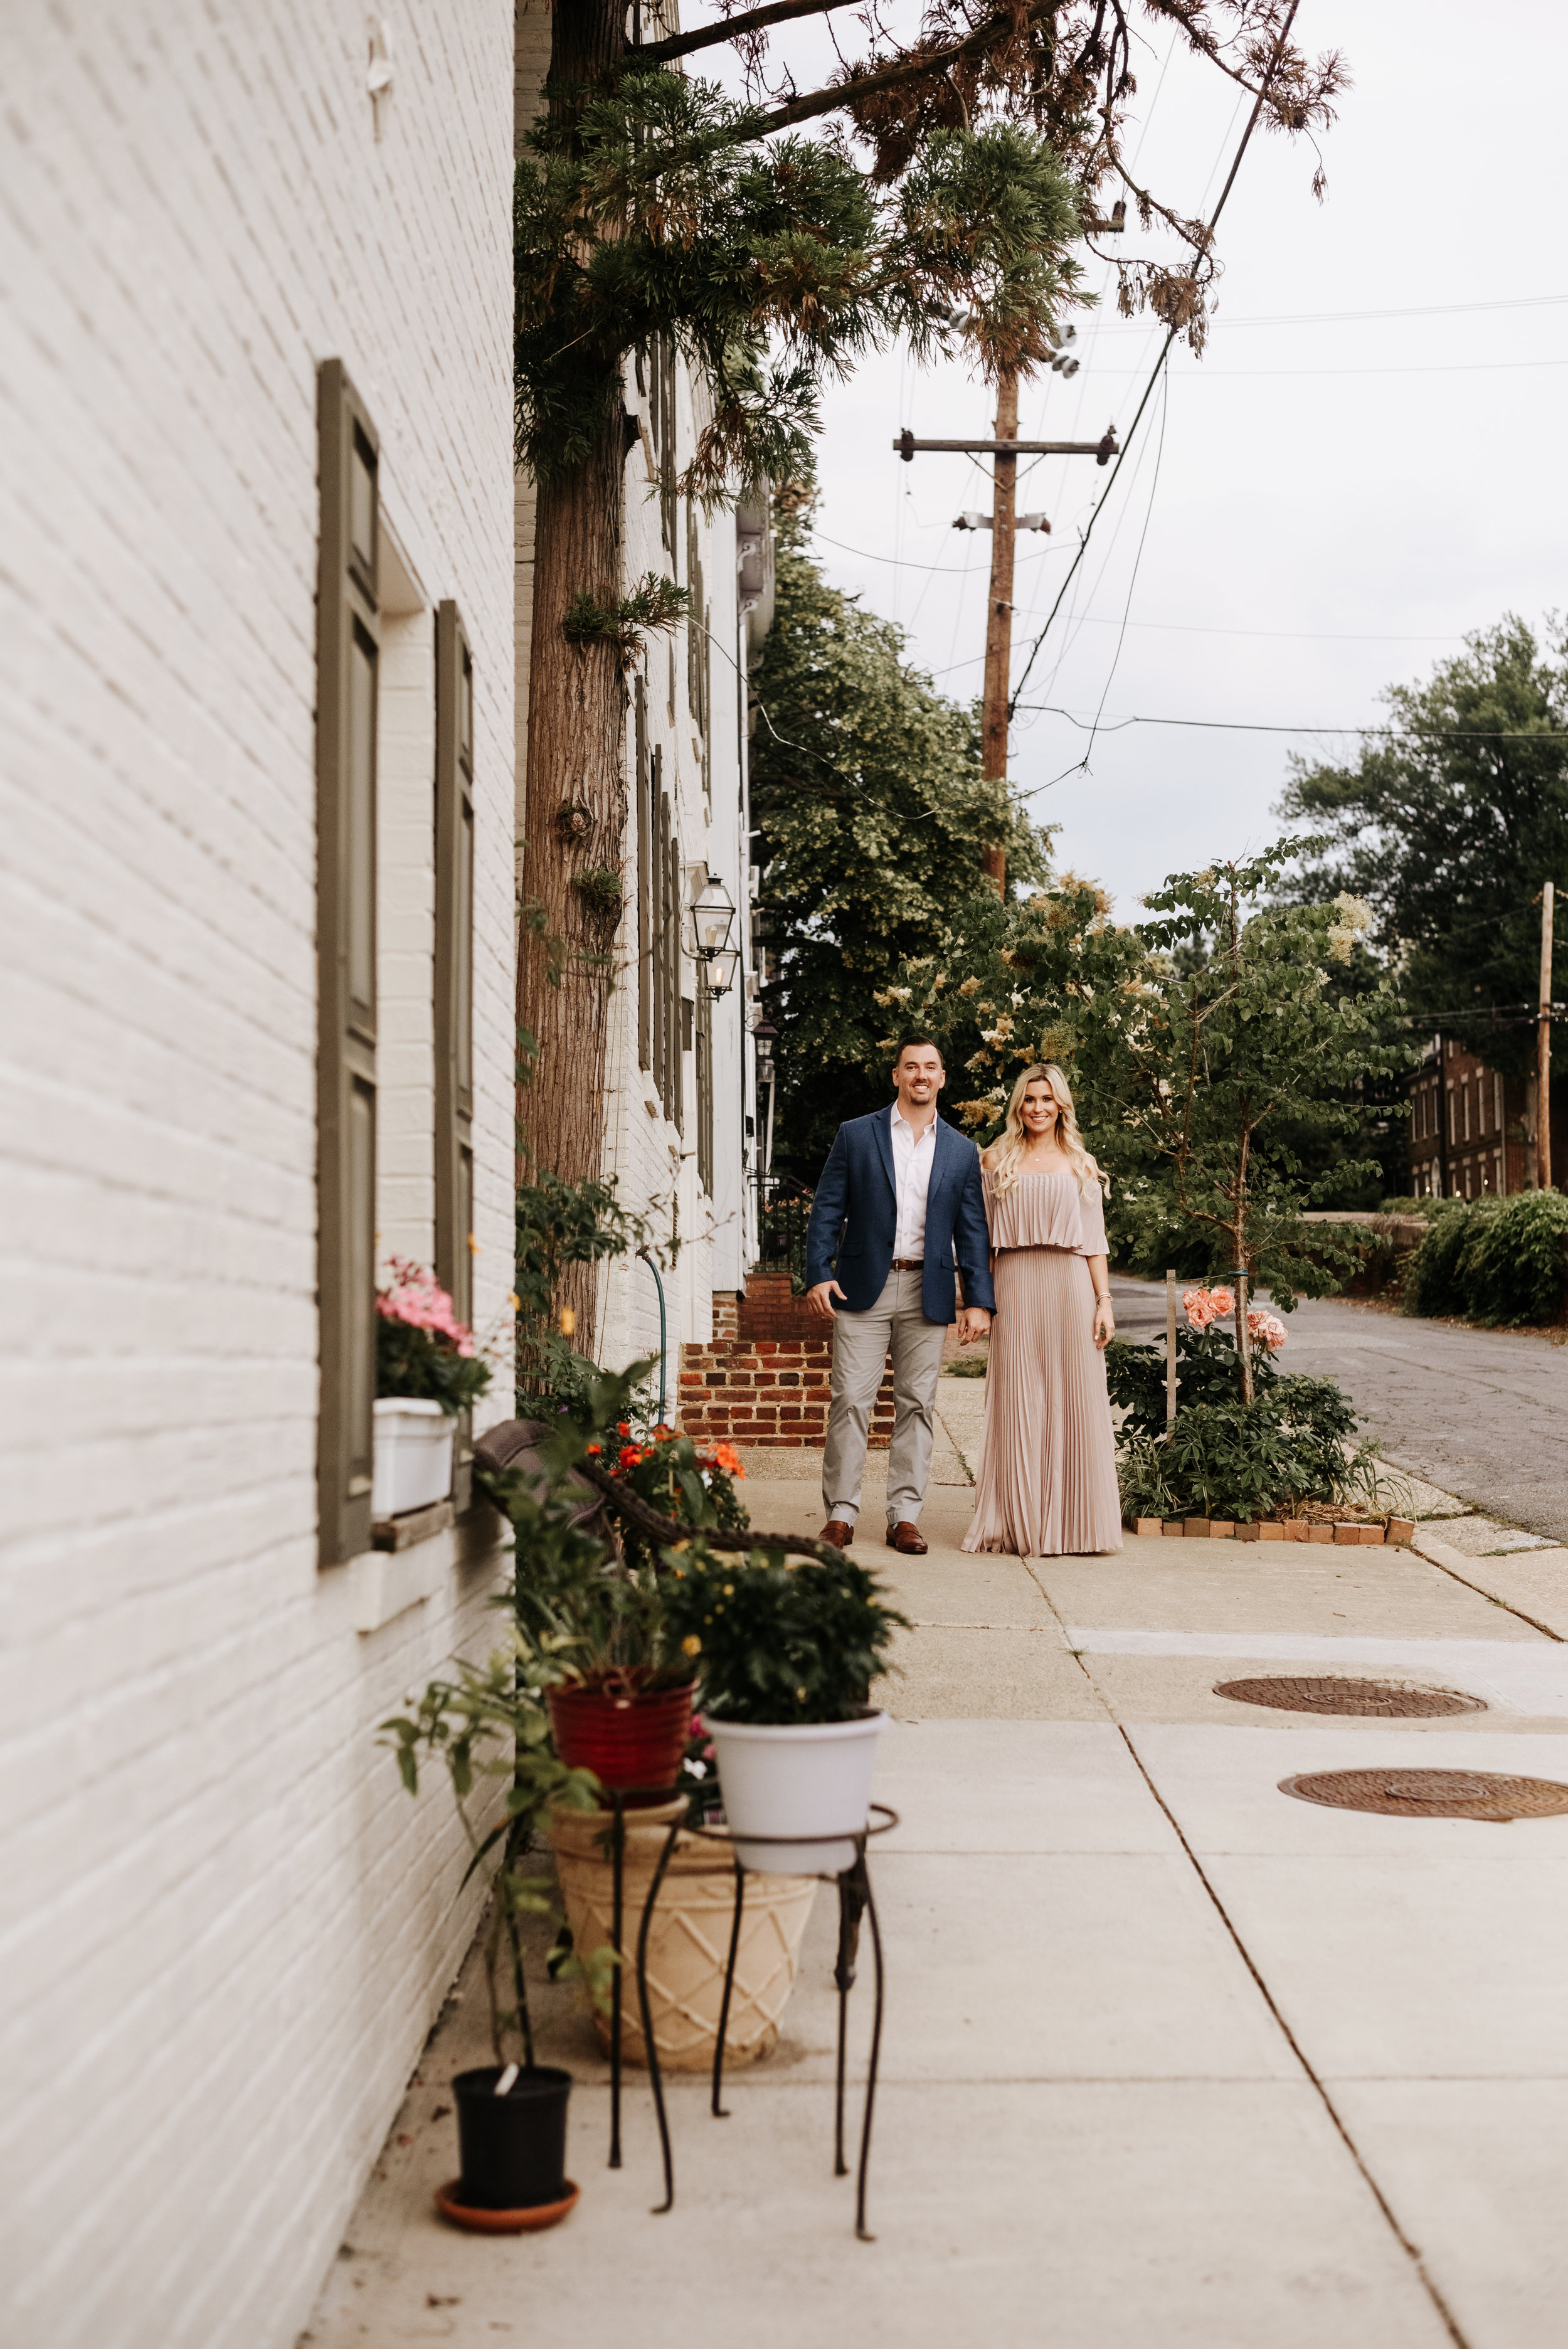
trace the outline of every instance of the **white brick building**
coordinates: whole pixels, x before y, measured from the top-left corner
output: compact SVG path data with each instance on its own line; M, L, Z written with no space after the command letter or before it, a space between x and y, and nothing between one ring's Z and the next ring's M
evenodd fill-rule
M339 360L379 443L379 784L376 1221L383 1248L438 1254L436 616L449 600L472 650L472 1143L475 1319L493 1325L511 1279L513 1023L514 606L510 372L513 13L509 0L390 10L390 87L375 98L362 0L265 0L219 11L185 0L70 10L26 0L0 14L4 90L0 484L4 989L5 1511L4 2196L0 2333L11 2349L279 2349L294 2340L475 1921L442 1799L407 1800L375 1725L459 1645L483 1652L500 1560L481 1518L400 1553L318 1564L317 1036L318 370ZM511 1414L504 1377L487 1416Z
M517 683L526 691L530 496L512 481L510 229L515 94L538 89L549 12L497 0L402 0L367 20L361 0L256 0L242 10L162 0L77 10L20 0L0 15L8 143L1 164L0 572L5 1334L4 1973L0 2338L16 2349L284 2349L295 2339L476 1920L442 1789L407 1800L375 1726L455 1651L483 1653L501 1559L482 1511L394 1553L371 1549L357 1440L372 1255L433 1261L492 1329L511 1278ZM660 1092L640 1065L633 842L608 1126L624 1194L684 1241L671 1280L670 1352L745 1276L744 978L712 1009L711 1055L699 1085L692 962L676 971L694 1024ZM632 495L629 569L702 570L711 660L653 655L644 741L670 802L681 874L722 873L746 934L745 735L734 517L708 523ZM635 1264L615 1269L603 1319L607 1356L656 1350L653 1276ZM673 429L689 447L692 388L680 376ZM504 1371L477 1423L511 1415ZM471 972L471 1095L461 1034Z

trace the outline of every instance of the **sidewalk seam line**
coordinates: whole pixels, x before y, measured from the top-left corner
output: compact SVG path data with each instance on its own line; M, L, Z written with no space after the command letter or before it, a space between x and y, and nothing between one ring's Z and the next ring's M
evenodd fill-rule
M1430 1557L1416 1540L1410 1544L1411 1548L1428 1563L1465 1587L1483 1597L1558 1644L1566 1644L1563 1635L1498 1597L1480 1585L1472 1582L1442 1561ZM1505 1553L1511 1555L1531 1555L1526 1552ZM1448 1548L1444 1543L1437 1545Z
M1405 2253L1457 2349L1471 2349L1442 2294L1427 2270L1420 2251L1405 2233L1389 2203L1368 2168L1326 2087L1309 2061L1276 2002L1216 1889L1144 1763L1124 1723L1117 1717L1097 1686L1080 1651L1072 1652L1096 1696L1110 1716L1127 1751L1193 1869L1286 2044L1313 2088L1399 2246ZM1059 1611L1028 1561L1030 1574L1060 1621Z

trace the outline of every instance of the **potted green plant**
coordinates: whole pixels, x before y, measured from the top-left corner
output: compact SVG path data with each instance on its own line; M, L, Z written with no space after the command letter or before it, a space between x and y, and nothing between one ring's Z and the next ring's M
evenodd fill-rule
M877 1738L887 1716L868 1701L895 1630L908 1627L906 1618L885 1603L874 1575L851 1559L805 1559L792 1567L756 1552L744 1565L713 1555L696 1537L689 1552L668 1561L665 1605L671 1637L701 1673L702 1713L713 1740L727 1819L744 1866L780 1873L837 1873L853 1865L856 1847L847 1839L867 1823Z
M389 1283L377 1291L377 1362L372 1513L379 1520L442 1500L451 1489L453 1440L458 1415L485 1393L492 1376L469 1328L458 1319L452 1298L425 1268L395 1257Z
M693 1666L667 1632L664 1580L655 1547L632 1526L620 1539L604 1538L579 1521L570 1473L582 1459L600 1464L663 1515L683 1527L746 1523L733 1489L739 1461L698 1453L689 1438L661 1427L644 1444L634 1438L630 1420L615 1421L615 1444L594 1439L564 1415L536 1446L537 1472L490 1479L490 1488L511 1516L516 1532L517 1570L511 1595L531 1681L545 1691L557 1754L568 1764L592 1769L605 1788L644 1805L676 1785L685 1755L696 1691ZM600 1407L621 1389L606 1384Z
M494 2063L457 2075L452 2083L459 2141L460 2174L435 2197L443 2216L477 2231L521 2231L556 2223L574 2206L578 2190L564 2174L570 2073L537 2063L524 1967L522 1921L553 1916L551 1878L527 1872L523 1856L547 1804L565 1812L594 1811L601 1793L591 1773L564 1765L552 1749L548 1722L536 1698L519 1685L517 1650L495 1652L482 1670L459 1661L453 1678L431 1681L411 1712L381 1723L382 1742L394 1750L406 1790L418 1795L421 1760L443 1763L470 1849L469 1875L490 1867L483 1951ZM500 1817L485 1828L473 1816L476 1796L505 1785ZM567 1963L594 1982L610 1959L594 1952L585 1964L580 1953Z

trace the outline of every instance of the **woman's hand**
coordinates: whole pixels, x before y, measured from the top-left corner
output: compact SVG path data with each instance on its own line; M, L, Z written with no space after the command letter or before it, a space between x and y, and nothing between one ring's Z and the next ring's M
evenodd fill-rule
M1093 1326L1095 1346L1102 1351L1115 1331L1115 1320L1113 1309L1109 1294L1097 1298Z

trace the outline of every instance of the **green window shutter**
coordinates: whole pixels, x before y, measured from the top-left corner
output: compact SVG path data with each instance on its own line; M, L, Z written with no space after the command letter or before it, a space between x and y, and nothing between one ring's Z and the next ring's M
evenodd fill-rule
M473 1033L474 701L472 654L455 602L446 599L437 612L436 915L434 1000L435 1028L435 1271L452 1297L459 1319L471 1326L473 1319ZM460 1511L471 1497L472 1415L465 1412L458 1426L454 1464L454 1499Z
M369 1548L376 1380L375 1249L377 1079L377 719L378 683L378 439L340 360L324 363L318 379L320 525L317 609L318 1286L320 1391L318 1430L318 1561L324 1567L342 1562Z

